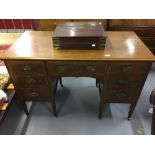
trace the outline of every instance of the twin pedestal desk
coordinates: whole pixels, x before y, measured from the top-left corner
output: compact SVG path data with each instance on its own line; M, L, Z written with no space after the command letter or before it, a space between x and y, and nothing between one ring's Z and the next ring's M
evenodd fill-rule
M102 118L102 111L107 103L125 103L130 104L130 107L128 117L130 119L138 100L150 69L152 63L155 59L153 55L134 32L107 32L107 38L105 50L54 50L52 43L52 32L46 31L27 31L21 35L17 41L7 50L0 53L0 59L5 61L7 68L16 90L18 96L27 114L28 114L25 101L50 101L55 115L57 115L55 96L55 90L54 85L57 78L73 76L86 77L91 77L95 78L102 83L100 95L99 118Z

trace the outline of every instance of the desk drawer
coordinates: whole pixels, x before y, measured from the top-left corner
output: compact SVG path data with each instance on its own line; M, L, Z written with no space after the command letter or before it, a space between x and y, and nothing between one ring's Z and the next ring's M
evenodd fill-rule
M45 77L27 76L23 77L21 76L17 76L19 77L14 77L14 80L17 86L20 87L39 87L41 85L47 85L48 82Z
M110 65L110 75L120 75L118 76L125 75L131 75L129 76L134 75L142 75L147 73L150 67L150 63L146 62L112 62Z
M103 75L105 70L106 63L92 62L49 62L47 63L48 69L48 74L52 76L52 75L63 76L92 76L98 74L99 74Z
M125 75L118 76L112 75L114 76L110 76L108 80L108 87L130 87L139 86L143 84L144 80L144 78L147 76L123 76Z
M106 95L105 102L121 103L125 103L134 102L137 96L138 92L138 88L136 87L121 88L117 88L111 87L110 89L106 91Z
M55 76L67 76L78 75L81 71L80 64L73 62L61 62L57 61L59 62L49 62L47 63L48 71L48 75Z
M43 62L38 62L40 61L34 62L35 61L31 62L33 61L7 61L7 64L9 68L9 70L12 76L13 74L13 76L20 75L35 75L37 76L45 74L44 75L46 74L45 66Z
M83 69L81 69L84 76L88 76L99 75L101 76L104 75L106 68L106 63L102 62L84 62L82 63L81 64L81 68Z
M43 101L41 100L45 101L49 101L50 97L50 95L48 89L45 87L42 87L38 88L23 88L25 89L21 88L17 89L17 94L19 94L19 96L23 99L27 101Z

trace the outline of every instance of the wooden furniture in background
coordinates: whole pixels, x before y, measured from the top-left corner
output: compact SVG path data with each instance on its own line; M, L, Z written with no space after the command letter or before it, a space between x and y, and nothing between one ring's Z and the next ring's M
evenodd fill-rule
M65 22L97 22L102 23L103 26L106 31L106 24L107 20L101 19L40 19L39 21L38 19L39 27L38 25L38 30L47 31L53 31L55 28L57 24Z
M153 19L110 19L112 20L108 20L107 29L107 30L112 31L134 31L140 38L151 51L155 54L155 20Z
M143 43L135 34L134 32L107 32L107 36L108 38L106 42L105 50L54 50L52 44L52 33L48 31L34 31L30 32L25 32L15 44L8 50L0 54L0 59L5 60L10 75L12 79L18 94L23 102L27 100L33 100L31 101L42 100L50 100L52 105L55 116L57 114L56 105L54 97L54 91L50 87L57 78L64 76L80 76L93 77L97 79L103 83L100 96L101 100L99 110L99 117L102 118L102 111L106 103L126 103L130 104L130 109L128 114L128 118L130 118L137 103L137 101L141 92L147 76L152 62L155 58L149 50Z

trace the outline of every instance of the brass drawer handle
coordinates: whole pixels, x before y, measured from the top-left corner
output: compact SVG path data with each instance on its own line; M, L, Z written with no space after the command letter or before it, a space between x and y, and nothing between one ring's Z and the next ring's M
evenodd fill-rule
M30 79L27 79L26 83L28 84L32 84L36 83L36 80L32 78L28 78Z
M32 92L30 96L33 97L37 97L38 95L38 93L34 92Z
M56 69L57 72L61 73L65 72L67 68L64 66L57 66Z
M115 96L119 98L124 98L128 96L125 92L119 92L121 93L116 93Z
M95 72L96 70L96 66L87 66L87 71L91 72Z
M122 72L125 73L133 71L132 70L132 66L131 65L127 65L122 67Z
M31 71L33 69L29 66L27 65L25 66L24 66L23 70L26 71Z
M129 81L124 79L119 79L118 82L118 84L123 85L125 85L129 83Z

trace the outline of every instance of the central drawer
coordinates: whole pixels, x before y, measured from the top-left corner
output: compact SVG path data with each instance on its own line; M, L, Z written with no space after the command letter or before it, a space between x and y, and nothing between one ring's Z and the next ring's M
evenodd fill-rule
M47 64L48 70L48 75L51 76L90 76L99 75L103 75L106 69L105 70L106 64L107 63L101 62L79 62L81 61L75 62L64 62L60 61L52 62L49 61Z

